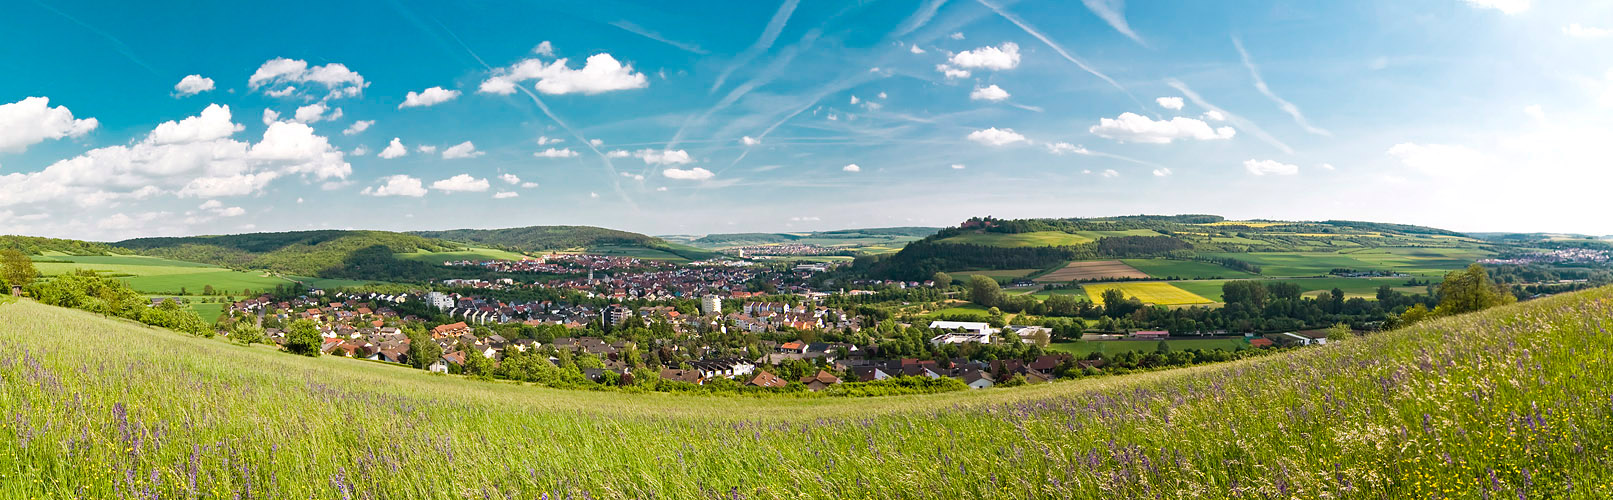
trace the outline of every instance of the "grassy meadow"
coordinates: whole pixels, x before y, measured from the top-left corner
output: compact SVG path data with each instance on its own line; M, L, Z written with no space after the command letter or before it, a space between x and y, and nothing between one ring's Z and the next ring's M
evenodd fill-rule
M979 232L961 234L938 240L939 243L970 244L1013 248L1018 247L1059 246L1072 245L1090 242L1095 239L1089 236L1078 235L1060 231L1035 231L1037 232L1014 233Z
M1116 340L1114 341L1085 341L1050 343L1047 348L1050 351L1071 353L1079 358L1084 358L1094 352L1112 355L1128 352L1155 352L1158 348L1158 340ZM1233 351L1250 346L1245 339L1205 339L1179 338L1165 341L1174 350L1200 349L1205 350L1219 349Z
M1326 275L1334 268L1365 270L1395 271L1423 278L1437 278L1449 271L1463 268L1477 260L1489 256L1487 252L1474 248L1417 248L1385 247L1381 248L1359 248L1327 252L1273 252L1208 254L1217 257L1233 258L1261 266L1262 274L1271 277L1302 277Z
M1181 498L1604 498L1613 495L1613 289L1597 289L1423 323L1409 329L1234 362L1157 372L936 395L871 398L752 398L567 391L432 375L400 367L342 358L306 358L170 332L24 301L0 307L0 498L667 498Z
M209 284L221 293L241 294L245 289L259 292L270 290L278 285L291 286L294 280L315 288L329 288L360 285L372 282L366 281L288 276L284 277L264 271L238 271L206 264L145 256L127 255L86 256L45 255L34 257L36 269L45 277L69 273L82 269L95 271L99 274L120 278L140 293L155 295L178 295L182 290L190 294L201 294Z
M431 263L440 265L444 262L466 260L476 261L489 260L521 260L526 257L521 254L497 249L472 247L464 250L456 251L433 252L423 249L408 253L400 253L394 254L397 258Z
M1200 279L1219 278L1238 279L1255 278L1259 275L1233 269L1211 263L1185 260L1163 259L1122 259L1123 262L1155 278L1173 277L1177 279Z

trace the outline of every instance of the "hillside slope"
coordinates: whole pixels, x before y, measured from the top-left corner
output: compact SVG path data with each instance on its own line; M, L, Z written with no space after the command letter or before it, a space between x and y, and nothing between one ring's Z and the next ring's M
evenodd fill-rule
M498 229L461 229L437 231L419 231L408 233L428 238L483 245L518 251L554 251L582 249L605 254L632 254L631 249L641 249L668 254L677 258L695 260L710 258L712 253L685 245L670 243L662 239L637 233L590 226L530 226L525 227Z
M419 371L351 359L304 358L168 332L28 302L0 305L0 411L7 416L0 437L0 498L242 497L271 498L655 498L1135 498L1355 498L1606 497L1612 493L1613 404L1613 289L1597 289L1419 325L1411 329L1239 362L1138 375L939 395L859 399L757 399L565 391L429 375Z
M331 278L378 279L408 279L415 275L429 276L436 273L428 264L394 259L391 254L420 251L444 251L460 249L461 245L405 233L361 230L317 230L309 231L180 237L141 238L116 242L115 246L133 250L141 254L183 261L206 263L233 268L267 269L301 275Z

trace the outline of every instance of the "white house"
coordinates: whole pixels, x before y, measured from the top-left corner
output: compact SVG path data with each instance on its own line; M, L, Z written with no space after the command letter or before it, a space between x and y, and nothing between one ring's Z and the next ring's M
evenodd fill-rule
M722 308L722 301L721 297L711 294L707 294L701 298L701 312L706 315L721 314Z
M428 293L426 297L427 303L433 307L440 310L449 310L455 307L455 303L451 297L444 293L432 291Z
M991 343L991 336L997 333L997 329L991 327L988 323L982 322L932 321L928 327L932 329L952 331L957 332L945 333L936 336L931 339L931 343L936 345L954 343L966 343L970 342Z

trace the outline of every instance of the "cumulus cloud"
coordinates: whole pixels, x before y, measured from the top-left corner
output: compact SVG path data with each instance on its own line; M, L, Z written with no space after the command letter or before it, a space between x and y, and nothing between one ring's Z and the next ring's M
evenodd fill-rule
M1191 118L1181 117L1157 121L1131 112L1127 112L1114 119L1102 118L1099 124L1089 128L1089 132L1098 136L1124 142L1167 144L1179 139L1212 140L1231 139L1237 131L1230 127L1211 128L1205 121Z
M591 139L587 142L591 145L597 147L602 145L603 141L600 139L594 138L596 139Z
M81 137L99 126L96 118L75 119L71 111L65 106L50 107L48 97L29 97L14 103L0 104L0 153L24 151L30 146L48 139L60 139L66 137Z
M683 169L671 168L665 169L661 172L666 178L681 180L693 180L697 181L706 180L711 178L715 175L708 170L698 167L687 169Z
M1106 178L1114 178L1119 176L1120 174L1119 172L1113 169L1106 169L1099 173L1100 176Z
M1028 141L1024 136L1008 128L1000 129L993 127L982 130L977 130L968 134L967 139L979 143L992 146L1001 146Z
M1226 115L1219 111L1215 110L1210 110L1201 115L1202 118L1209 121L1226 121L1227 119Z
M420 179L402 174L383 177L379 185L367 187L360 194L379 197L392 196L423 197L427 192Z
M518 193L509 191L502 191L494 194L493 197L495 199L505 199L518 197L520 195Z
M1013 42L1006 42L994 47L990 46L959 52L949 57L949 62L956 67L971 69L1006 70L1016 68L1020 61L1019 46Z
M641 174L636 174L628 172L620 172L621 176L632 179L638 181L642 181L646 178Z
M271 109L265 108L262 117L262 121L264 125L268 125L279 120L279 113Z
M961 170L966 168L967 167L963 164L951 164L950 167L955 170Z
M1184 100L1180 97L1160 97L1156 99L1156 103L1163 108L1171 110L1181 110L1184 106Z
M742 143L747 146L752 146L757 145L761 143L760 139L753 138L749 136L745 136L740 139Z
M228 106L213 104L196 116L160 124L135 144L96 148L76 157L58 161L37 172L0 176L0 206L69 200L81 206L95 206L121 199L142 199L167 192L182 197L217 197L253 194L278 177L300 175L311 180L345 179L352 171L341 152L306 125L287 122L272 122L256 145L229 138L244 127L232 122Z
M448 192L486 192L490 187L490 183L485 179L475 178L467 174L459 174L452 177L434 182L431 186L432 189Z
M332 109L322 102L319 102L299 107L294 113L293 120L300 123L312 123L339 119L344 114L340 108Z
M545 94L558 95L576 93L591 95L613 91L643 88L648 86L647 78L641 73L634 72L630 65L623 65L608 53L600 53L589 57L581 69L569 69L567 59L561 58L547 64L539 59L526 59L508 67L496 69L479 87L478 92L505 95L514 93L518 84L528 80L538 80L534 88Z
M1086 155L1092 153L1082 146L1075 145L1065 142L1057 142L1044 145L1049 152L1056 155L1072 154L1079 154Z
M1474 7L1498 10L1505 14L1512 15L1521 13L1528 10L1532 4L1532 0L1466 0L1467 4Z
M1152 173L1154 176L1161 177L1169 176L1173 173L1170 168L1161 167L1153 170Z
M241 207L237 206L231 207L227 207L221 202L217 200L209 200L198 207L200 209L221 217L234 217L246 214L246 211Z
M513 174L506 173L499 176L499 179L509 184L515 185L519 185L521 183L521 179L517 176Z
M916 44L912 45L910 45L909 51L913 54L923 54L927 52Z
M632 156L631 152L623 150L615 150L613 151L609 151L604 155L608 158L624 158Z
M531 188L535 188L539 187L539 183L528 181L520 184L520 187L529 189Z
M852 163L854 164L849 164L841 168L843 171L856 173L861 171L861 167L859 165Z
M1274 175L1294 175L1298 173L1299 169L1298 165L1288 164L1272 160L1260 160L1250 159L1242 163L1249 174L1257 176Z
M204 77L198 74L184 76L174 87L176 95L181 97L194 95L203 92L214 90L215 84L213 79Z
M366 130L376 122L373 120L359 120L351 124L348 128L344 129L342 133L349 136L358 134Z
M457 90L445 89L441 87L434 86L419 92L410 91L406 94L405 101L398 106L398 109L413 107L428 107L455 99L462 93Z
M426 154L435 154L438 148L433 145L420 145L415 148L418 152Z
M1000 101L1008 98L1010 94L996 85L993 84L986 87L976 87L970 94L970 99L975 100Z
M369 150L367 146L363 145L359 145L352 150L350 154L354 156L364 156L368 154Z
M540 136L536 141L540 146L542 145L559 144L565 142L565 139L561 138L550 138L546 136Z
M553 47L550 41L545 40L541 42L531 50L533 53L539 55L548 57L553 55Z
M964 34L960 32L955 32L951 34L950 33L949 38L953 40L961 40L965 38Z
M946 78L950 79L967 78L971 76L971 72L967 70L958 69L946 64L939 64L935 66L936 71L943 73Z
M400 138L395 137L390 141L389 145L380 152L377 156L383 159L391 159L401 157L407 155L407 149L401 142Z
M563 148L559 149L555 148L548 148L548 149L534 153L534 156L540 158L566 158L578 156L578 153L568 148Z
M306 61L283 58L275 58L264 63L249 78L249 87L255 90L265 86L288 85L280 90L278 94L273 90L269 91L270 95L278 97L289 94L296 89L289 84L310 83L322 85L330 91L325 98L351 97L359 95L369 84L359 73L349 70L344 64L334 63L318 66L309 66Z
M486 153L477 151L472 141L465 141L456 145L448 147L443 151L442 156L445 159L454 159L473 158L481 156Z
M642 160L647 164L656 165L679 165L691 163L693 159L685 150L665 150L643 149L634 152L632 155Z

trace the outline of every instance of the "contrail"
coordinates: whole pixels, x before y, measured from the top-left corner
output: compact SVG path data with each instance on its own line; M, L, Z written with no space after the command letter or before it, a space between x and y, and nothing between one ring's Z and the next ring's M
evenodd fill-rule
M1333 136L1329 131L1311 125L1303 115L1297 106L1275 94L1268 86L1238 37L1234 36L1232 40L1242 60L1243 65L1247 68L1254 80L1256 88L1263 94L1275 103L1284 111L1293 117L1297 124L1312 134L1327 136Z
M1266 132L1257 125L1250 121L1207 102L1183 83L1175 79L1167 79L1165 83L1181 92L1190 100L1199 106L1219 113L1240 128L1246 129L1262 140L1289 154L1295 152L1290 147Z

